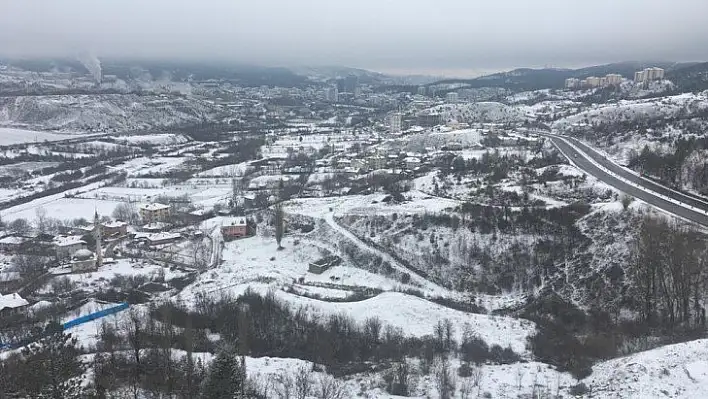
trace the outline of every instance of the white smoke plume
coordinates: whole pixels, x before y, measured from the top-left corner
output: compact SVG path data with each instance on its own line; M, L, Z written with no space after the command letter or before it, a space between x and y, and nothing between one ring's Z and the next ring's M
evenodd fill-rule
M94 79L98 83L102 83L102 73L101 64L97 57L91 54L86 53L78 56L78 61L90 72Z

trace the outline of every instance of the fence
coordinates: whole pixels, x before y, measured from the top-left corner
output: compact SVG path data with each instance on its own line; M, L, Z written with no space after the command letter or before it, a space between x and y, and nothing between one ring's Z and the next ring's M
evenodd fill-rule
M129 308L129 303L121 303L119 305L76 318L65 323L61 326L64 330L95 320L101 318L120 312Z

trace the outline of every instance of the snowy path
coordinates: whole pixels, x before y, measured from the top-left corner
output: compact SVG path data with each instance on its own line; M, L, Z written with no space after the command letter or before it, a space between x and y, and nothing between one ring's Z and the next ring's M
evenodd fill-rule
M410 274L412 283L418 285L428 293L448 297L456 297L455 293L428 280L402 265L395 259L387 253L369 245L334 220L334 212L329 212L324 215L324 219L331 228L351 241L361 248L380 257L384 260L390 263L393 268L400 272Z

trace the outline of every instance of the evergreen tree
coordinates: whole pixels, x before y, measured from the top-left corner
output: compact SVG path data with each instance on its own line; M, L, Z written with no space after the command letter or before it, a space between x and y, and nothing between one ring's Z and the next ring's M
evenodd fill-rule
M28 367L24 367L26 375L24 377L26 393L29 397L60 399L69 398L81 398L86 396L80 378L85 370L85 366L77 358L79 352L76 346L77 340L69 334L58 332L50 335L42 341L31 345L23 350L24 363Z
M208 370L207 375L202 388L202 398L209 399L229 399L245 397L244 394L246 382L246 376L245 363L243 358L239 359L236 354L229 350L223 350L218 353L216 357L212 362Z

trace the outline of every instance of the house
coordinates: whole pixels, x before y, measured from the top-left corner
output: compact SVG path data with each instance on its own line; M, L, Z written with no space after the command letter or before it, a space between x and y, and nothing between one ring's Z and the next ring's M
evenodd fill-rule
M337 265L341 263L341 258L337 256L330 255L309 264L308 271L315 274L321 274L330 268Z
M97 269L97 261L95 256L93 252L89 250L84 248L77 251L73 254L72 259L70 263L72 272L88 272L93 271Z
M25 307L29 305L29 302L25 299L21 297L18 293L14 293L5 295L0 294L0 315L4 316L10 314L16 314Z
M420 158L416 157L409 156L404 159L405 164L407 169L412 170L413 170L417 168L421 165L421 161Z
M112 221L114 222L109 222L101 224L102 230L102 235L105 237L119 236L123 236L127 234L128 223L121 221Z
M164 222L169 218L170 214L170 206L158 203L154 203L150 204L144 204L139 207L139 213L142 220L147 223L158 222Z
M0 239L0 251L8 253L15 253L19 252L22 247L29 239L25 237L15 236L8 236Z
M387 158L379 155L375 155L367 158L367 165L370 170L376 170L386 168Z
M171 225L167 223L161 222L152 222L142 226L142 230L148 232L161 232L167 230Z
M179 233L173 233L163 232L161 233L138 233L135 235L135 239L146 244L150 246L154 246L166 244L174 242L182 239L182 235Z
M226 221L222 224L221 229L222 236L227 240L244 237L247 235L248 227L247 222L245 217L238 217Z
M58 236L54 238L53 243L54 248L57 259L61 260L70 259L78 250L86 249L87 243L83 240L81 236Z
M352 162L351 160L343 158L344 159L339 159L337 162L337 167L341 169L343 169L351 166Z

